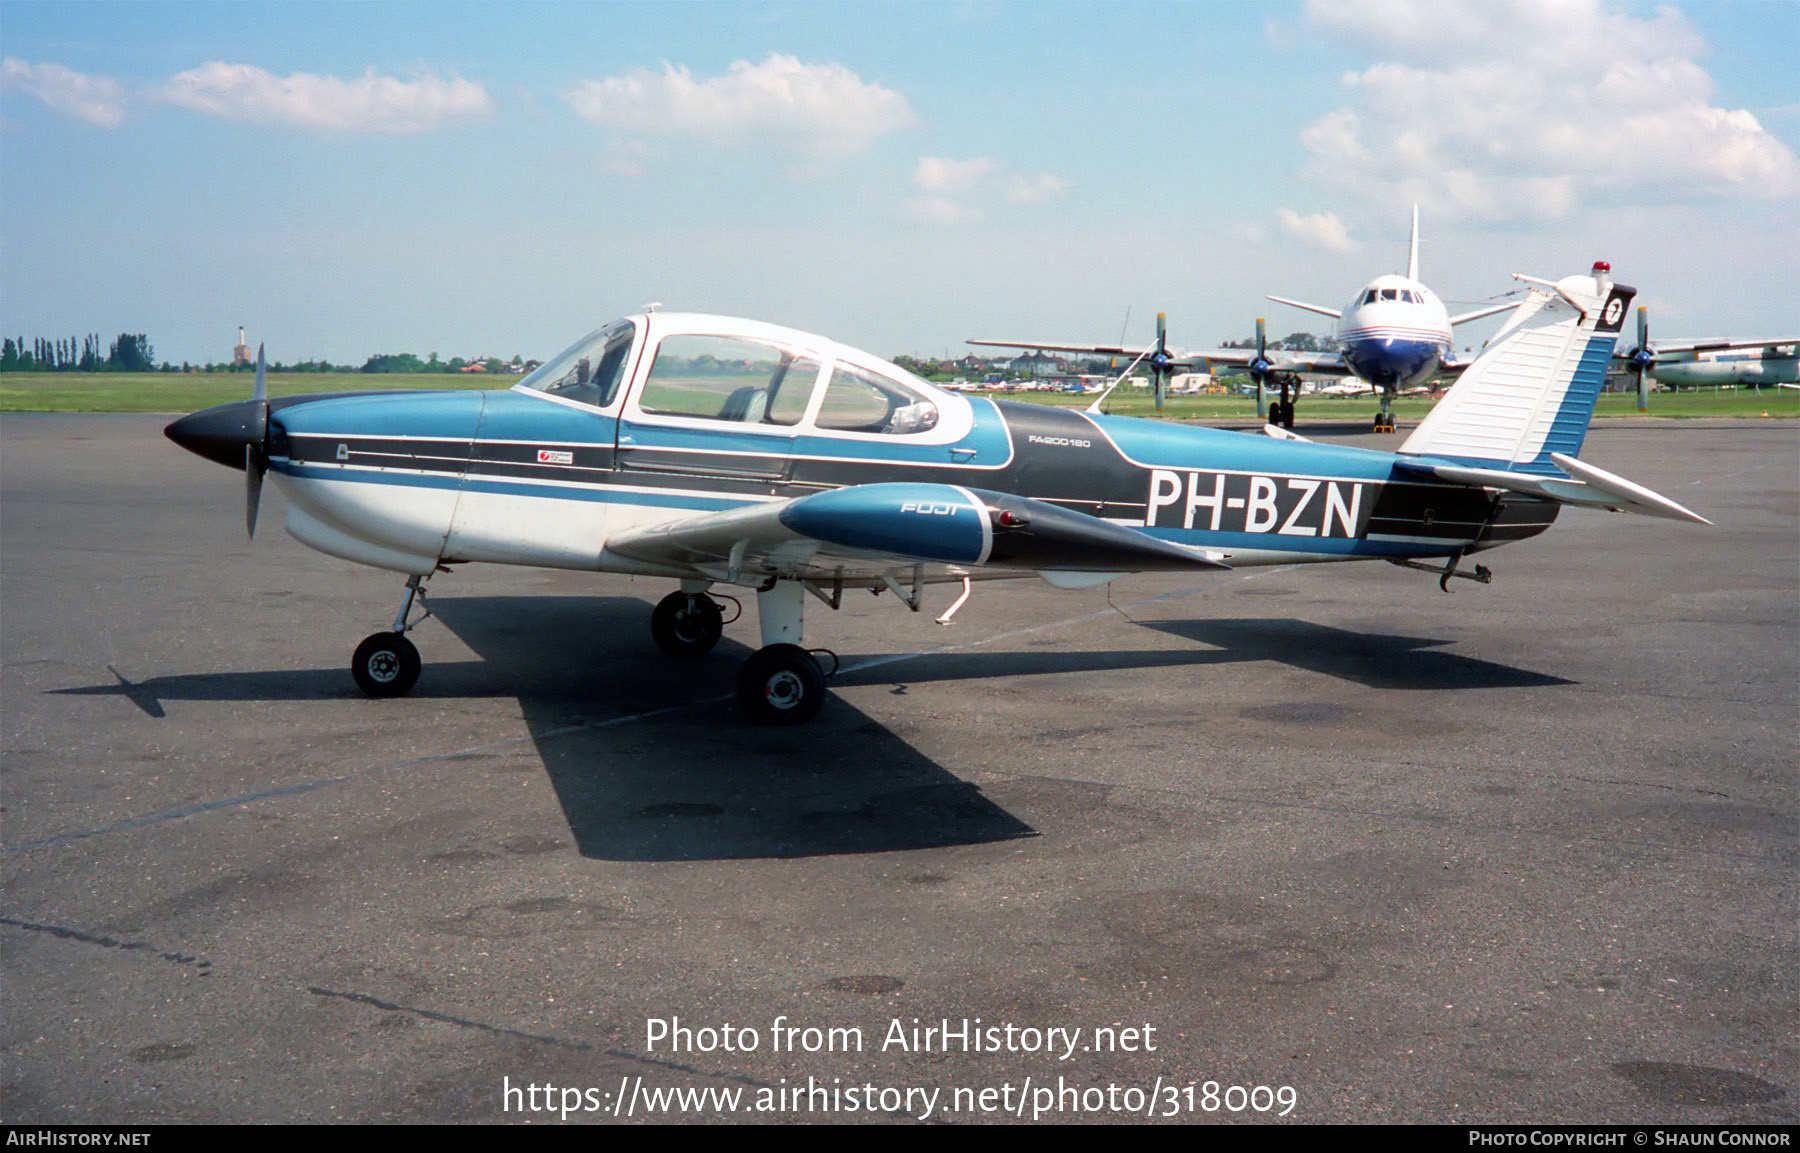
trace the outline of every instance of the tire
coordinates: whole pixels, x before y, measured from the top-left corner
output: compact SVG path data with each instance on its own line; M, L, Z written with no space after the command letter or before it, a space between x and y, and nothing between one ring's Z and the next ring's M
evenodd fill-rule
M758 725L799 725L811 720L822 707L826 693L823 675L816 660L806 650L791 644L775 644L758 650L745 663L739 677L738 698L750 719Z
M404 696L416 685L423 664L416 648L403 634L388 632L368 636L356 649L350 669L359 688L370 697L387 698Z
M678 657L698 657L710 651L722 636L722 611L719 603L703 593L693 596L677 591L664 598L654 609L651 620L651 632L656 644L667 654Z

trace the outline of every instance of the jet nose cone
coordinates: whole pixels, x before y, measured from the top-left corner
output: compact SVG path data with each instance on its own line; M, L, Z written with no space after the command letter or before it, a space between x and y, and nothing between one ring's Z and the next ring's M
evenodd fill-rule
M268 427L268 405L266 401L247 400L212 407L183 417L166 426L165 435L180 446L206 459L240 470L246 466L246 447L264 445Z

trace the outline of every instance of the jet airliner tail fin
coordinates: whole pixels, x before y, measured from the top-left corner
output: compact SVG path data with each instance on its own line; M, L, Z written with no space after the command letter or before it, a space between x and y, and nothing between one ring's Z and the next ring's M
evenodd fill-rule
M1409 252L1407 278L1412 281L1417 282L1419 278L1418 259L1418 247L1419 243L1418 228L1418 207L1416 203L1413 207Z
M1596 264L1593 276L1571 276L1554 283L1517 275L1531 287L1530 294L1453 387L1400 448L1401 455L1423 455L1482 468L1552 477L1564 477L1551 454L1575 457L1580 451L1618 334L1636 290L1612 283L1606 266Z

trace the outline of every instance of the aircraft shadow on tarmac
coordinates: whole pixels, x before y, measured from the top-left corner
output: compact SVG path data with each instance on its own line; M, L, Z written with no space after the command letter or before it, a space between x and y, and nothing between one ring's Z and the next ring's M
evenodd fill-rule
M648 641L645 603L629 597L448 597L432 601L436 618L479 655L476 661L432 662L429 629L419 635L428 664L413 697L428 699L515 697L582 855L613 860L707 860L865 853L983 843L1034 835L1034 830L837 696L811 725L793 729L750 727L731 698L743 647L727 639L710 658L683 662L662 656ZM1423 690L1548 686L1569 681L1432 649L1446 641L1357 633L1292 619L1143 621L1144 626L1210 646L1193 650L944 652L851 658L834 684L861 685L1273 661L1382 689ZM133 683L113 669L117 683L53 690L60 695L122 695L151 717L165 716L163 702L361 699L346 670L330 669L160 676Z
M1272 661L1376 689L1418 691L1545 687L1575 683L1565 679L1480 659L1436 650L1451 641L1356 632L1294 619L1221 619L1142 622L1143 626L1216 647L1211 655L1220 662Z

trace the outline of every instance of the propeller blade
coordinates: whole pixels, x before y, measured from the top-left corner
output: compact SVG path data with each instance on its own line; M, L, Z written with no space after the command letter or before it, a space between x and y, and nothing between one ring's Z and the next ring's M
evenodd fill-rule
M1647 377L1651 366L1654 362L1654 353L1649 344L1648 335L1647 307L1640 305L1637 316L1638 342L1629 362L1636 379L1637 408L1640 413L1648 410L1648 392Z
M1156 332L1156 352L1152 359L1153 385L1155 408L1159 411L1165 407L1167 385L1172 374L1166 341L1166 313L1159 312L1157 317Z
M1256 336L1257 356L1251 367L1251 374L1256 386L1257 412L1259 417L1267 417L1267 398L1266 389L1271 367L1266 354L1266 318L1259 317L1256 322Z
M268 465L259 445L246 445L245 473L246 477L246 527L248 537L253 540L257 523L264 473Z
M267 401L266 344L259 343L252 394L255 410L251 430L255 439L246 445L245 471L246 475L246 526L248 537L253 540L257 522L264 474L267 468L267 438L269 407Z

